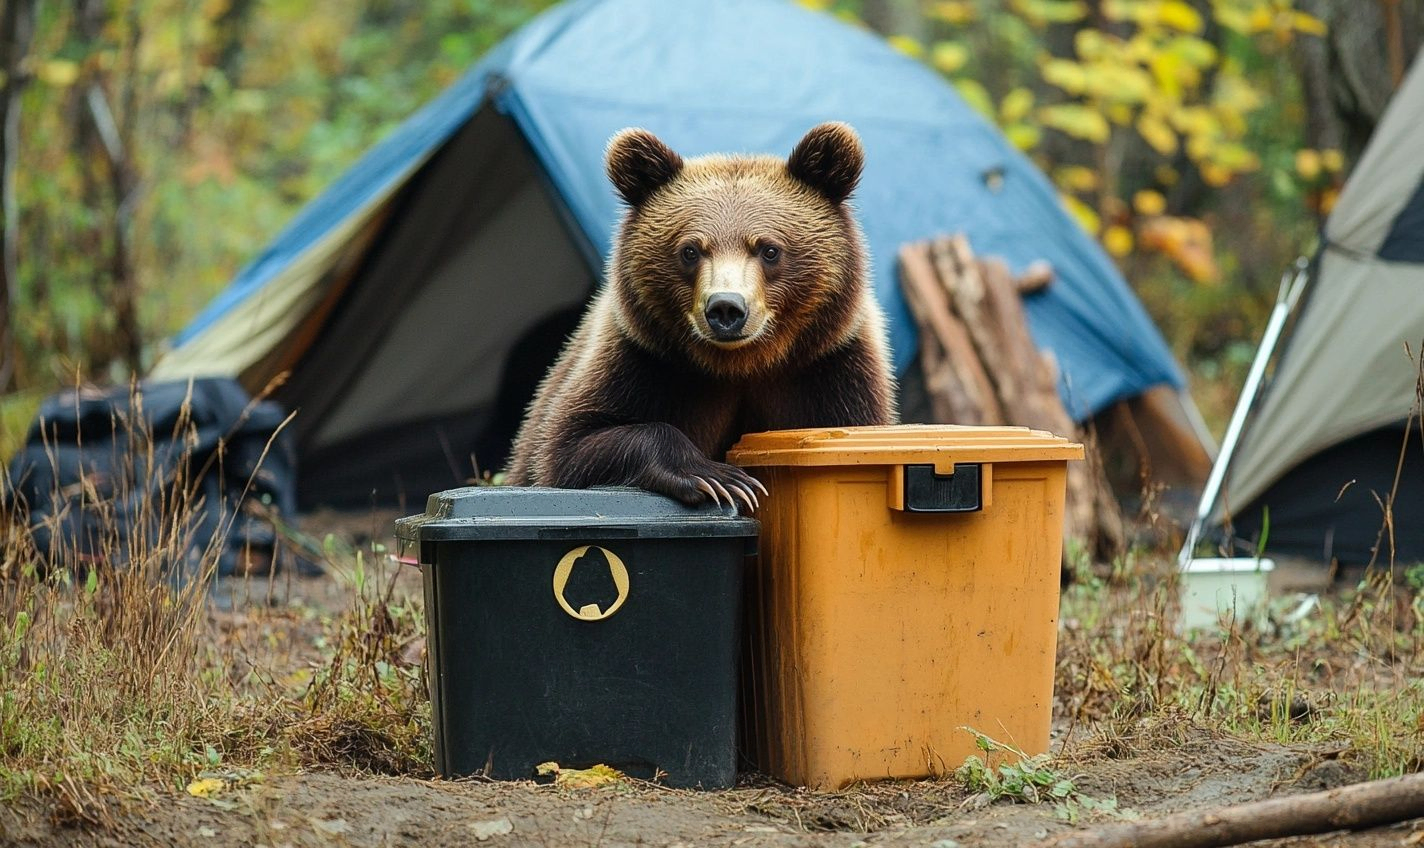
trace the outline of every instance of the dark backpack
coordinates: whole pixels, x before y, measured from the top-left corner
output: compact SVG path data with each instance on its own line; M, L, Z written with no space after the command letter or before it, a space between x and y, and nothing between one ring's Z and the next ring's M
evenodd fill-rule
M219 576L230 575L254 549L270 557L276 552L279 529L295 522L295 455L291 436L279 431L286 415L275 402L254 402L237 383L224 377L185 382L149 382L130 388L71 390L46 398L29 430L24 446L11 461L4 503L27 517L32 538L44 564L80 565L101 561L120 567L136 556L164 555L163 569L177 580L195 575L206 549L216 545ZM293 564L309 572L313 563L299 558Z

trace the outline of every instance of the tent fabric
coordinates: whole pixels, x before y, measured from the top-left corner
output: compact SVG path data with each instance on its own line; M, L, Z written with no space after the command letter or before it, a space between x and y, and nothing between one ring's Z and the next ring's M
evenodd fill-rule
M1417 474L1419 432L1413 433L1414 447L1407 447L1405 425L1416 410L1424 336L1424 208L1420 185L1424 168L1424 62L1416 62L1392 102L1326 224L1324 242L1294 324L1227 469L1226 483L1210 515L1217 526L1230 526L1237 539L1264 532L1269 550L1360 563L1372 557L1384 517L1375 496L1387 501L1402 456L1410 455L1405 474ZM1411 477L1400 482L1394 515L1400 551L1424 550L1419 487Z
M1400 211L1378 253L1381 259L1403 262L1424 262L1424 182L1421 182L1404 208Z
M1410 358L1419 355L1424 337L1424 268L1350 256L1328 248L1321 258L1309 303L1300 317L1268 391L1236 452L1224 497L1240 506L1253 500L1287 471L1329 446L1355 435L1404 420L1414 404L1418 364Z
M1154 385L1183 386L1183 379L1162 338L1109 259L1066 213L1048 181L934 73L868 34L783 0L580 0L551 9L505 41L469 73L380 143L300 215L179 337L156 371L164 376L240 368L266 354L269 345L314 308L312 288L330 269L337 244L393 196L486 105L513 120L552 190L556 211L575 225L561 236L595 265L606 254L621 209L603 173L602 153L608 137L625 126L645 126L686 156L714 152L762 152L785 156L808 127L825 120L844 120L859 130L867 150L866 170L855 200L870 245L876 289L887 314L896 366L904 369L917 351L916 326L899 291L894 259L901 244L947 232L966 232L978 253L1002 256L1016 270L1042 258L1055 268L1055 284L1027 301L1028 322L1039 345L1053 352L1061 368L1061 394L1079 420ZM402 414L411 420L449 411L442 397L439 410L407 405ZM334 427L333 436L361 426L355 418ZM482 323L480 303L469 304L471 325Z
M591 292L595 279L580 255L561 234L558 216L540 183L538 169L511 123L488 108L476 114L424 169L391 213L391 224L366 257L339 312L330 317L328 331L315 341L281 395L301 404L302 443L309 449L327 448L367 432L396 426L411 420L442 419L492 404L507 355L518 338L547 314L578 307ZM452 446L459 467L470 470L465 451Z
M211 306L178 338L177 347L159 359L150 373L152 379L161 380L240 375L274 351L280 350L305 317L309 316L322 299L330 274L344 257L352 256L351 245L374 220L399 184L394 184L372 197L366 205L339 221L291 257L289 264L272 272L261 287L225 305L219 317L209 315ZM206 332L195 328L204 321L210 324Z
M1351 565L1363 565L1374 561L1382 565L1424 563L1424 533L1419 532L1418 516L1424 515L1424 453L1417 425L1407 437L1403 427L1396 425L1368 431L1325 448L1305 462L1293 466L1246 509L1230 518L1237 538L1256 539L1265 534L1269 553L1323 562L1334 560ZM1382 504L1388 501L1395 519L1395 533L1383 533L1385 518ZM1255 545L1248 543L1244 550L1254 553Z

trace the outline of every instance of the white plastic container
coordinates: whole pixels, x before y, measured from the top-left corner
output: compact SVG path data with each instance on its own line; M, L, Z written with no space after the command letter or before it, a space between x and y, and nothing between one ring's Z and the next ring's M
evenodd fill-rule
M1235 621L1238 625L1251 621L1258 621L1265 608L1268 575L1274 568L1273 560L1262 558L1198 558L1190 561L1181 573L1181 614L1179 618L1179 629L1184 632L1196 629L1227 628Z

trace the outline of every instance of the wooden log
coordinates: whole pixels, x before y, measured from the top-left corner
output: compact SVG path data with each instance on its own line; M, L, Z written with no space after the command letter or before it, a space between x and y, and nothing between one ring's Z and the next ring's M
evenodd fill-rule
M1261 840L1378 827L1424 817L1424 773L1352 785L1325 791L1204 810L1185 811L1160 818L1069 833L1045 843L1052 848L1223 848Z
M1078 428L1063 406L1057 387L1057 368L1052 359L1041 353L1033 342L1017 287L1007 267L996 259L977 262L984 306L981 317L987 324L985 333L999 349L1000 369L993 374L1008 422L1066 435L1075 435ZM1097 547L1097 499L1091 471L1086 462L1068 463L1064 526L1065 541L1074 541L1092 550ZM967 244L957 241L953 247L961 263L967 260Z
M985 317L990 323L989 331L997 337L993 342L1001 347L1002 370L994 375L999 385L999 396L1008 414L1021 420L1024 424L1067 435L1074 431L1074 423L1063 407L1057 389L1057 369L1046 361L1032 340L1022 302L1010 273L1002 262L992 259L977 262L986 306Z
M1054 276L1053 268L1048 262L1040 260L1031 263L1025 271L1015 279L1015 286L1021 296L1036 293L1045 289L1052 283Z
M978 267L970 253L967 240L961 234L952 237L937 239L931 243L930 250L938 280L946 294L950 308L964 324L970 340L989 382L990 394L998 399L1005 408L1005 416L1011 418L1002 385L1005 368L1001 355L1001 345L993 322L987 313L986 295Z
M993 392L992 385L977 356L964 324L950 309L944 289L938 280L926 243L903 246L900 254L902 285L912 313L923 329L921 343L922 365L935 419L942 422L975 425L999 424L1003 421L1001 408Z

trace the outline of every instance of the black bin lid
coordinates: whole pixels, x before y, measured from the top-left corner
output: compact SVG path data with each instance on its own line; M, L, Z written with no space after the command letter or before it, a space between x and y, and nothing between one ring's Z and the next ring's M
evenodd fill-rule
M496 487L461 487L429 496L425 513L396 520L396 537L411 542L563 538L582 533L592 536L607 534L630 538L696 538L757 536L760 522L738 514L734 506L689 507L664 496L633 488L560 489L539 487Z

